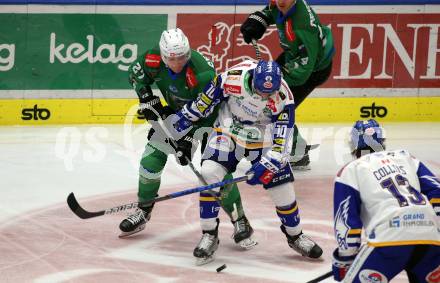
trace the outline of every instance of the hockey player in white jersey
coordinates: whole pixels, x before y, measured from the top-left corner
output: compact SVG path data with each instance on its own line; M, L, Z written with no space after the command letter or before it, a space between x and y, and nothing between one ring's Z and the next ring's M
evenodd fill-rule
M275 204L277 213L282 223L281 230L286 235L289 246L304 256L311 258L319 258L322 254L322 249L312 240L303 234L301 229L298 206L296 200L293 184L294 179L288 161L290 155L292 132L294 125L295 109L293 96L282 77L280 68L275 61L259 61L257 65L251 61L245 61L240 64L217 76L211 83L207 85L203 93L194 101L186 105L177 114L180 118L175 125L176 131L183 132L191 127L192 123L203 117L208 117L216 105L222 103L217 120L214 124L214 130L208 139L208 144L203 154L201 173L208 183L220 182L226 174L235 171L238 163L243 157L251 161L253 167L246 173L250 176L247 182L252 185L262 184L269 194ZM218 236L218 204L214 201L201 202L201 225L203 232L202 238L194 251L194 256L198 259L198 263L205 263L211 261L219 243ZM237 229L248 229L245 222L237 222Z
M385 138L383 130L375 120L371 119L367 121L357 121L352 129L350 141L353 155L358 159L348 164L339 171L335 180L334 199L335 234L338 246L333 255L333 273L335 280L347 282L376 282L387 283L401 271L406 270L410 282L440 282L440 183L438 178L422 163L405 150L385 150ZM361 247L361 230L365 229L366 243Z

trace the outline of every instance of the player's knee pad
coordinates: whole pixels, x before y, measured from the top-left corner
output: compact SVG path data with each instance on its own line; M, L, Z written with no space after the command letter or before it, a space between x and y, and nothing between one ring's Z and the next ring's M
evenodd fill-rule
M283 207L288 206L294 202L295 202L296 198L294 188L294 183L284 183L284 184L268 189L267 190L272 200L277 207Z
M208 223L205 228L211 225L212 227L212 222L211 220L217 217L220 209L220 205L221 197L220 188L216 188L209 191L204 191L200 193L199 201L200 211L200 215L201 219ZM227 173L225 168L221 165L216 162L209 160L205 160L203 163L201 173L207 183L210 184L222 181ZM202 227L204 222L202 221Z
M276 212L282 223L287 229L294 227L299 227L300 220L299 215L299 211L298 206L296 200L293 183L285 183L281 185L267 190L276 207ZM293 234L296 234L300 232L295 230ZM292 231L288 231L290 235Z
M201 173L203 177L208 184L214 183L221 182L227 173L226 169L223 166L216 162L211 160L205 160L202 165L201 169Z

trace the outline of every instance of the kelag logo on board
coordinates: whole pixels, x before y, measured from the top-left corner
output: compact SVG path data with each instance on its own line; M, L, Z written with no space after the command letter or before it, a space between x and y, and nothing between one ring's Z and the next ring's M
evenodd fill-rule
M373 102L371 106L364 106L360 108L361 115L359 115L363 118L377 118L375 117L383 118L387 115L388 111L386 107L382 106L376 106L375 102Z
M131 14L85 13L65 14L62 7L51 6L46 9L51 12L49 18L47 14L31 13L0 13L1 32L0 41L0 90L86 90L90 89L111 90L129 89L126 72L129 66L137 57L141 53L157 45L162 31L167 28L168 14ZM102 107L97 105L97 110Z
M97 47L94 53L95 45L93 35L86 35L87 45L83 46L81 43L75 42L67 46L62 43L57 44L56 33L50 33L50 63L54 63L56 59L63 64L68 62L76 64L86 61L93 64L93 63L98 62L105 64L110 63L123 63L118 65L118 70L127 71L129 66L137 57L137 44L124 44L118 50L115 44L103 44Z
M22 111L22 115L21 119L24 120L45 120L49 119L51 114L49 110L50 109L42 108L38 108L37 104L35 104L33 108L24 108Z
M15 61L15 44L0 44L0 72L3 71L8 71L12 69L14 65Z

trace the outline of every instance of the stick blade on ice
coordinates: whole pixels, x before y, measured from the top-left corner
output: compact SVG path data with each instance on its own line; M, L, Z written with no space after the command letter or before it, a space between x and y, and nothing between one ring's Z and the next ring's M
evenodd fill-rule
M67 203L69 207L75 215L82 219L86 219L102 215L106 212L105 211L93 212L89 212L85 210L80 206L73 193L74 192L70 193L67 199Z

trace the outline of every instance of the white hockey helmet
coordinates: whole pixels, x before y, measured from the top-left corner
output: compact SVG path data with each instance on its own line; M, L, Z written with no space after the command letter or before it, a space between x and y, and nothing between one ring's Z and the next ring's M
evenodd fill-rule
M173 29L165 30L162 34L159 42L161 57L165 64L168 65L168 59L172 57L178 57L185 56L188 62L191 55L191 51L188 39L180 28Z

